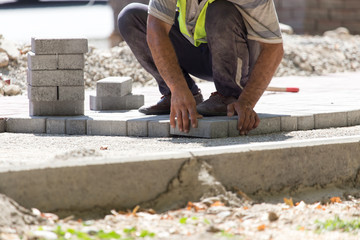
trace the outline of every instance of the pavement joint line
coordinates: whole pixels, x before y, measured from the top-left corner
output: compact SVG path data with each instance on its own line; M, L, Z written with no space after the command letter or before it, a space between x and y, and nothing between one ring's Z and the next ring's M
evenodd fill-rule
M2 193L7 195L25 207L34 207L44 211L52 211L84 210L93 211L95 206L106 209L129 209L141 203L151 200L165 191L170 181L177 176L183 163L193 158L206 162L213 168L214 176L227 188L236 187L249 194L262 190L281 191L284 187L309 186L316 184L330 184L340 181L344 183L356 177L360 164L358 157L360 153L360 135L355 136L304 140L290 142L278 142L212 147L201 149L191 149L180 151L139 155L131 158L125 157L97 158L93 157L83 158L81 162L76 158L65 161L58 161L41 164L5 167L0 169L0 188ZM57 188L52 187L56 183Z

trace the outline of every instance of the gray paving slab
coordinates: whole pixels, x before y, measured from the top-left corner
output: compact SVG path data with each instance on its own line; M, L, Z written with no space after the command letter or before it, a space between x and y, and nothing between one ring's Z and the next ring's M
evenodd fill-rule
M46 133L49 134L66 134L66 118L60 118L50 117L46 119Z
M82 70L84 67L84 55L82 54L50 54L42 55L36 54L30 51L27 55L28 57L28 69L33 70L55 70L59 69L64 70L76 70L74 69Z
M166 120L159 120L149 121L148 124L148 137L170 137L170 120L168 119Z
M281 131L281 117L279 116L275 117L262 117L260 123L257 128L249 132L249 135L254 135L267 134Z
M84 101L85 97L85 87L83 86L59 86L58 89L59 93L58 98L59 101L80 101L80 100Z
M79 117L67 118L65 124L65 126L66 134L71 135L86 135L87 133L87 120L90 118L83 116L85 117Z
M347 114L348 122L348 126L351 126L360 125L360 110L357 110L353 111L349 111Z
M31 117L25 116L23 117L11 118L7 119L6 124L6 132L19 133L45 133L46 131L46 118L36 117Z
M88 51L88 43L87 39L83 38L65 38L61 39L41 38L32 38L31 41L31 50L36 54L68 54L83 53L87 53Z
M297 116L297 129L300 130L311 130L315 128L315 119L314 115L306 115L302 116Z
M93 110L99 111L100 110L126 110L137 109L143 105L144 105L144 95L136 95L130 94L125 96L117 97L102 97L90 95L90 109Z
M35 87L30 85L29 84L27 89L28 91L28 98L33 101L57 101L58 99L58 88L55 86L39 87Z
M83 70L29 70L28 73L28 83L32 86L83 86L84 84L84 74Z
M109 78L102 79L96 82L96 96L99 97L121 97L132 93L132 78L130 77L107 77Z
M135 118L133 119L127 120L127 134L128 136L143 137L148 137L148 123L149 119L147 118Z
M314 117L315 125L315 129L329 128L332 127L344 127L348 126L348 122L347 124L348 119L347 112L337 112L333 113L323 113L315 114Z
M29 111L30 116L69 116L84 115L84 101L34 101L30 100L29 105Z
M58 54L58 64L57 68L60 69L76 69L80 70L84 68L85 62L84 55L82 54Z
M5 132L6 128L6 119L4 118L0 118L0 133L1 133Z
M293 116L282 116L280 117L281 127L281 131L294 131L298 130L298 128L297 124L298 120L297 117Z
M113 120L107 119L102 119L104 120L98 119L91 119L87 120L87 134L90 135L94 135L115 136L127 136L127 124L126 120L122 120L114 119Z
M173 135L187 136L191 137L210 138L219 138L228 137L229 135L229 121L225 119L213 119L206 117L202 118L204 119L199 119L198 122L198 126L199 127L195 128L190 127L189 133L181 132L178 127L178 125L176 122L176 128L170 128L170 134Z

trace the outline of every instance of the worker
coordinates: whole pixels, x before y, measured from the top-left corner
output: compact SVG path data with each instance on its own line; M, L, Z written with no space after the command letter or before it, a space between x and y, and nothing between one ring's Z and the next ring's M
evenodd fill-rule
M268 86L283 56L282 38L276 11L273 0L150 0L149 5L134 3L130 4L121 11L118 18L119 31L139 62L156 79L162 97L157 104L140 108L140 112L151 115L170 114L170 127L176 127L176 121L180 131L189 132L190 126L197 128L198 118L205 116L231 116L238 115L238 128L240 135L244 135L259 125L260 120L254 109L256 104ZM216 91L204 102L200 90L191 76L215 82Z

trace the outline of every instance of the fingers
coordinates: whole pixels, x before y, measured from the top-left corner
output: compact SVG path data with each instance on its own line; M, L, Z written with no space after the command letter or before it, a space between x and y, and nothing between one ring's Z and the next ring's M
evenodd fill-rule
M170 115L170 124L172 128L175 128L176 126L176 120L175 119L176 115L174 110L172 109L171 108Z
M199 114L197 113L196 109L190 109L190 110L189 114L190 112L191 125L193 128L197 128L198 121L197 119Z
M227 105L227 116L230 117L234 116L235 112L235 105L234 103L230 103L232 104Z
M181 131L185 131L183 132L188 133L189 131L189 118L188 113L187 111L183 111L182 113L182 124L183 128L182 130L179 126L179 130ZM181 120L177 120L180 121L181 121Z
M179 131L182 131L188 133L190 129L190 124L191 122L191 127L196 128L197 128L198 124L198 119L204 118L203 117L203 116L197 113L196 108L192 109L182 109L174 110L172 109L170 113L170 124L172 128L176 128L176 121L178 126Z

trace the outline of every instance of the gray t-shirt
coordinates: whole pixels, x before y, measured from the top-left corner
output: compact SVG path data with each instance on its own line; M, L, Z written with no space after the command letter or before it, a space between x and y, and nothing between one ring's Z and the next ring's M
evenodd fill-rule
M242 15L247 29L249 39L267 43L282 43L282 38L278 19L273 0L227 0L234 3ZM171 25L174 24L177 8L176 6L177 0L150 0L149 4L148 13L153 16ZM193 33L197 18L201 11L207 0L202 0L199 4L199 0L187 0L186 5L187 12L186 15L186 21L187 29Z

